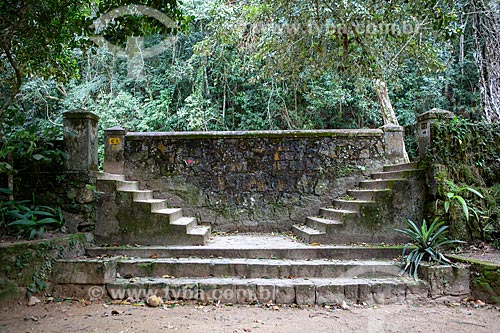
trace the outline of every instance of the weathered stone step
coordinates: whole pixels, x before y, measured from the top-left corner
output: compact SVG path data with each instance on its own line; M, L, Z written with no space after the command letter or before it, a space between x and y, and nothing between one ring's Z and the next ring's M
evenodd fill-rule
M362 189L391 189L395 187L398 183L402 183L408 181L405 179L388 179L384 180L367 180L361 181L358 186Z
M335 209L341 210L358 212L360 211L360 207L364 205L373 205L377 202L373 201L363 200L345 200L337 199L333 201L333 205Z
M316 229L307 225L298 224L291 227L293 231L296 235L307 243L313 243L318 242L323 239L324 235L325 237L327 232Z
M419 169L419 162L412 162L408 163L399 164L391 165L386 165L383 167L383 171L387 172L392 171L398 171L412 169Z
M205 241L207 241L209 236L210 236L211 231L211 227L209 226L205 226L197 225L187 233L190 235L195 236L202 236Z
M145 200L136 200L135 199L134 204L140 204L149 205L150 207L150 212L154 213L155 212L168 208L169 208L168 205L167 200L163 199L147 199Z
M388 304L426 298L428 292L425 283L406 278L366 279L340 278L321 278L271 279L212 278L176 278L172 279L160 278L138 278L136 279L117 279L106 284L108 295L113 299L143 299L149 295L155 295L170 300L196 300L204 302L238 303L242 304L253 302L284 304L340 304L344 301L349 304L357 303L378 304Z
M136 181L123 181L119 180L121 181L116 181L116 187L118 191L139 191L139 183Z
M103 180L116 181L120 180L121 181L125 181L125 176L122 174L116 174L106 173L100 172L99 174L98 172L97 179L99 180Z
M141 201L146 200L153 199L153 192L150 190L144 190L120 189L121 192L127 192L132 194L133 196L133 200L136 201Z
M393 192L392 191L391 189L365 189L363 190L360 189L356 190L348 190L347 193L348 195L357 200L362 200L371 201L375 200L379 197L381 197L385 195L389 195Z
M276 259L217 258L160 258L156 259L136 258L118 259L117 272L123 276L143 277L150 276L160 277L165 275L179 277L227 277L260 278L288 278L292 277L317 278L371 278L396 277L400 271L399 264L386 260L355 260L343 261L322 259L308 260Z
M106 256L123 256L148 258L152 256L159 258L182 258L191 256L205 258L215 257L232 258L276 258L299 259L316 259L320 258L329 259L347 260L356 259L360 260L381 259L391 259L400 255L403 248L402 246L387 246L373 245L369 246L331 245L312 246L299 243L288 246L271 248L267 247L251 245L241 245L215 246L208 243L208 245L202 246L144 246L98 247L90 247L86 249L86 253L89 257Z
M421 172L421 170L417 169L409 169L407 170L391 171L374 173L371 175L372 179L402 179L410 177L415 174Z
M178 219L170 222L171 227L172 226L175 226L183 228L189 235L190 231L192 231L195 226L196 228L196 222L195 218L189 217L182 217Z
M152 210L152 213L155 214L159 214L166 215L169 217L169 221L172 222L177 220L183 217L182 208L163 208L165 209Z
M350 210L341 209L329 208L320 208L320 216L333 220L339 221L341 222L345 222L349 221L358 216L358 212Z
M333 225L333 227L338 226L342 226L344 222L324 218L318 217L307 217L306 220L306 225L311 228L319 231L323 233L326 233Z

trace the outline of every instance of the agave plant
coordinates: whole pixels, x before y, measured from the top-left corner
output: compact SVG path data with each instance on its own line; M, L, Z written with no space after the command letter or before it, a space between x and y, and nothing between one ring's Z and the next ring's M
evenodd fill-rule
M428 261L435 262L439 264L451 264L450 260L445 257L441 251L443 246L455 243L463 243L462 241L456 240L448 240L445 236L448 226L444 225L444 221L440 221L436 218L429 226L424 219L420 227L408 218L407 222L408 226L406 229L395 229L412 239L403 249L401 265L402 273L407 272L414 277L418 281L417 271L422 261ZM413 244L414 248L410 248Z

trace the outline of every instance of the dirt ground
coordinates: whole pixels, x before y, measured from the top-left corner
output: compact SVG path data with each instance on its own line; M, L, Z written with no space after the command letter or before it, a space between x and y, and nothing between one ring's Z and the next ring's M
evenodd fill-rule
M500 307L486 306L478 308L460 303L413 305L407 304L370 307L352 307L346 310L336 308L320 307L293 308L289 307L226 306L202 306L194 304L180 305L164 305L158 308L142 307L130 305L111 305L102 303L86 305L77 301L67 302L40 304L30 307L24 304L17 304L1 309L0 322L0 332L161 332L283 332L444 332L498 332L500 327Z

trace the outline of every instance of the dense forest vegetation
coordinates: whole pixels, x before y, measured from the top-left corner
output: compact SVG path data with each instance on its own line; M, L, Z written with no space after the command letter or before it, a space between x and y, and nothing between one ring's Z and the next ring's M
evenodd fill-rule
M409 156L415 158L416 147L414 131L416 115L435 107L450 110L460 117L474 121L498 122L500 113L499 83L500 79L500 11L496 0L350 1L246 0L242 1L80 0L4 0L0 6L0 174L12 175L23 169L24 165L12 165L14 160L52 161L63 158L62 152L50 144L50 140L62 137L62 112L84 108L100 116L100 131L118 124L130 131L158 131L374 128L390 122L405 126ZM98 27L99 18L117 8L131 3L147 5L160 11L169 19L168 23L145 15L123 15ZM124 55L133 48L131 36L142 36L143 47L149 50L166 43L166 48L154 55L142 53L139 46L133 59ZM94 43L96 35L104 38L105 44ZM133 74L130 69L132 59L138 64ZM115 45L121 52L103 46L107 43Z
M107 10L127 2L123 1L69 1L73 5L66 8L66 2L51 0L38 8L21 1L43 24L44 37L34 33L38 26L23 26L18 35L26 45L11 45L16 66L10 63L9 53L4 51L1 58L2 107L3 139L33 125L40 131L61 123L61 113L83 107L100 115L102 128L118 125L134 131L351 128L377 127L382 124L381 108L373 83L375 78L387 82L389 96L399 122L411 134L416 115L433 107L448 109L467 118L482 119L478 71L474 57L475 42L469 2L405 2L391 1L383 6L376 1L353 1L344 3L252 0L246 1L187 1L165 9L177 21L178 30L160 31L145 20L140 21L127 18L108 29L106 38L122 45L125 32L145 35L145 45L154 45L167 36L172 42L171 47L157 56L143 59L144 66L140 76L128 76L127 59L89 42L92 32L87 24ZM356 33L356 25L394 24L396 30ZM58 18L73 28L55 22L49 13L63 11ZM127 30L122 27L139 26L139 31ZM11 21L3 16L3 27ZM7 1L4 6L12 5L17 1ZM141 1L154 6L154 1ZM20 43L14 37L10 43Z

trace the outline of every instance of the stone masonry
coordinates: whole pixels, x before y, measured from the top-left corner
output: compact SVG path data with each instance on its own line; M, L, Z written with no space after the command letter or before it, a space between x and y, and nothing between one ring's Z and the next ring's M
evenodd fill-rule
M369 173L379 169L386 163L384 130L369 130L271 131L245 132L129 133L125 136L124 153L124 172L126 177L139 181L141 189L154 190L154 197L167 199L172 206L182 207L186 214L197 217L199 221L209 223L224 231L264 231L289 230L294 223L302 223L306 216L317 214L319 207L330 205L333 199L345 193L346 189L353 187ZM390 131L390 139L394 141L394 132ZM391 152L395 157L398 152Z

